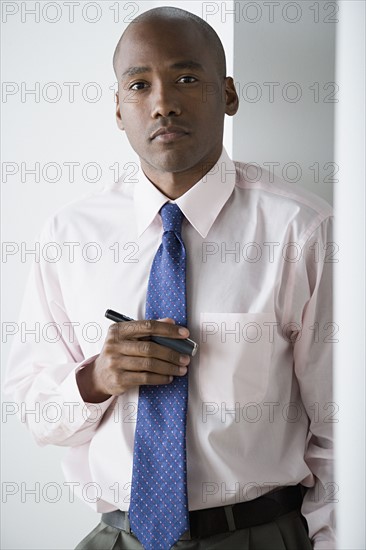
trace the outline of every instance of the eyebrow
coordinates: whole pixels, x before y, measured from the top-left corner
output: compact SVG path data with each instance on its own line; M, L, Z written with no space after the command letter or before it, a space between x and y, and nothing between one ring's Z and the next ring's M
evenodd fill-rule
M195 61L191 60L186 60L174 63L168 68L173 69L186 69L203 70L203 66L199 63ZM132 66L122 73L122 77L127 76L133 76L147 72L151 72L151 68L147 66Z

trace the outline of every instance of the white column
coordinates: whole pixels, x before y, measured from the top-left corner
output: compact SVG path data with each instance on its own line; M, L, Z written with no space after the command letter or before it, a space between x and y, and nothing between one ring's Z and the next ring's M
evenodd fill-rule
M365 319L364 315L365 297L365 103L365 5L364 1L343 0L338 3L340 8L337 35L336 79L340 88L339 101L336 107L335 159L340 168L335 200L337 222L335 240L340 248L339 261L335 271L335 320L339 325L339 343L335 345L335 365L336 379L334 400L339 407L339 422L336 427L337 470L335 479L339 486L338 520L339 550L358 550L365 549L365 393Z

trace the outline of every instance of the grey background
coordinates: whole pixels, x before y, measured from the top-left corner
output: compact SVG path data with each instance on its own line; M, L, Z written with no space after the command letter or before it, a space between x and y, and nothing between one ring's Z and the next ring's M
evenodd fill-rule
M291 183L296 182L331 202L333 181L339 177L332 172L336 170L333 151L334 111L334 100L339 100L339 94L329 95L336 89L335 76L335 39L336 23L325 23L327 19L337 19L336 3L319 2L319 18L313 2L280 2L277 7L274 2L272 9L266 3L258 2L255 7L245 9L246 2L240 2L240 21L234 23L234 73L241 102L240 109L234 120L233 158L250 162L255 162L269 169L272 163L273 172Z

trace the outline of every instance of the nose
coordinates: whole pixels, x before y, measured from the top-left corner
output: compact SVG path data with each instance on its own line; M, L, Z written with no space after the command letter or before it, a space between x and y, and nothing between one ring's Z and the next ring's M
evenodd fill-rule
M175 116L179 116L181 113L181 105L178 96L178 92L171 83L160 82L155 84L151 96L152 103L151 106L151 114L152 118Z

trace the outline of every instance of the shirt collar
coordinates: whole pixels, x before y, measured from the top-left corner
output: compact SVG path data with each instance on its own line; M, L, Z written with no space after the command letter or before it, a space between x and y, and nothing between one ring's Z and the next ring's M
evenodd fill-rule
M174 201L179 206L185 217L204 239L205 238L221 210L233 191L236 179L234 162L230 159L224 147L220 158L211 170L189 190ZM136 213L138 236L142 234L154 220L162 206L170 199L155 187L140 169L138 182L135 186L134 195L134 204Z

